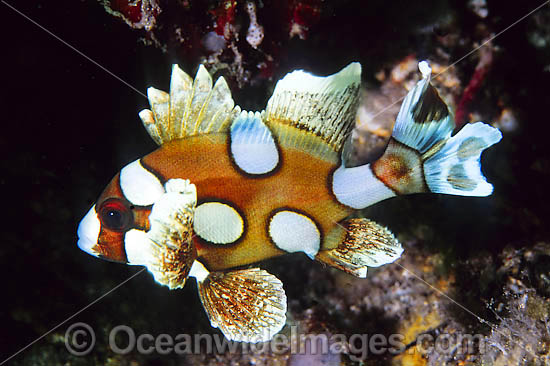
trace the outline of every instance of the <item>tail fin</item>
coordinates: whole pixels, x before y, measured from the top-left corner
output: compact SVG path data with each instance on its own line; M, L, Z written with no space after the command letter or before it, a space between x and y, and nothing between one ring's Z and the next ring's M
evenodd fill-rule
M499 130L481 122L466 124L456 135L445 141L444 145L424 162L424 172L427 185L432 192L467 196L489 196L493 190L493 186L487 182L481 171L480 162L480 155L483 150L500 141L502 135Z
M432 191L432 192L468 196L489 196L492 192L492 185L487 182L481 171L480 156L483 150L500 141L502 136L500 131L482 122L468 124L455 135L451 137L454 126L453 117L445 103L430 82L431 69L424 60L418 65L424 77L407 95L400 109L388 148L382 157L372 164L372 169L377 178L396 193L401 194Z

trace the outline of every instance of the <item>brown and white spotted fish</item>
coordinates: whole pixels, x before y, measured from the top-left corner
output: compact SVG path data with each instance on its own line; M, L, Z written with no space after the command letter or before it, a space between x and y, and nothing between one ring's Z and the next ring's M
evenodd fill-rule
M353 212L394 196L412 193L431 192L470 196L488 196L493 190L480 171L480 152L501 140L501 132L482 122L468 124L453 137L453 116L430 82L431 69L424 61L419 66L424 76L407 95L402 105L388 146L382 157L371 164L348 168L343 151L354 125L359 93L361 66L355 62L329 77L317 77L302 71L292 72L278 82L265 110L260 112L245 112L235 105L225 80L220 77L214 85L206 69L201 65L194 80L174 64L169 93L152 88L147 91L152 110L144 110L139 114L149 134L159 145L158 149L123 168L105 189L78 227L78 247L94 256L123 263L146 266L158 282L172 288L183 287L188 276L196 278L201 300L213 326L219 328L228 339L253 342L270 340L285 324L286 299L281 280L254 265L264 259L301 251L311 258L359 277L366 277L367 269L395 261L402 254L402 247L389 230L367 219L349 218Z

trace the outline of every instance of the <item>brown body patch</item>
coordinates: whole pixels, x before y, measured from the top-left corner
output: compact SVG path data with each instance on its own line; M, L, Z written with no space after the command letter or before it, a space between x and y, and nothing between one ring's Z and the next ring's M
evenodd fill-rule
M91 249L94 251L102 258L109 260L123 263L127 263L127 258L124 245L124 232L119 232L113 231L105 228L101 228L98 240L98 243Z
M420 154L415 150L399 142L392 138L383 156L379 159L371 164L372 173L389 188L397 194L406 194L423 192L427 192L427 186L425 182L422 163Z
M218 271L246 265L286 253L277 248L271 243L266 230L270 215L276 209L289 206L308 213L319 226L319 230L324 233L332 230L336 222L351 214L351 209L344 207L334 200L326 185L326 178L335 167L334 162L328 162L298 149L280 148L282 164L274 173L263 177L251 177L242 174L234 168L227 150L228 137L222 133L191 137L167 143L142 159L145 165L151 167L166 180L177 178L189 179L197 188L197 194L199 202L204 199L232 202L247 222L246 231L237 245L226 246L216 246L195 240L199 258L209 270Z

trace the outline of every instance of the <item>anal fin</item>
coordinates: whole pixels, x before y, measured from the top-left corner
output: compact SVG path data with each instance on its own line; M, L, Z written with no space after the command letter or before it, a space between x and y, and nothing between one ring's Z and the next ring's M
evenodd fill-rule
M347 232L345 237L336 248L319 252L316 259L324 263L361 278L365 278L367 274L367 267L377 267L394 261L399 258L403 250L399 242L388 229L370 220L363 218L346 220L343 224Z
M286 297L282 283L279 279L265 271L257 268L225 272L212 272L202 279L197 277L199 296L213 327L219 328L228 340L256 343L270 340L282 329L286 322Z

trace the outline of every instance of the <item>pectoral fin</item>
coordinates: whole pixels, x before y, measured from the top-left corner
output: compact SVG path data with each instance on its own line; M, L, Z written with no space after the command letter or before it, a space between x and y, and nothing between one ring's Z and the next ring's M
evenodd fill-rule
M145 265L149 271L154 275L155 281L172 289L183 287L197 253L192 243L193 231L193 217L196 204L196 187L187 180L177 179L171 179L165 185L166 191L153 206L149 219L152 228L147 232L135 229L128 231L125 236L125 246L129 264L136 265Z
M286 297L281 280L263 270L256 268L247 269L228 272L212 272L205 277L197 275L199 296L213 327L218 327L229 340L248 342L254 343L268 341L284 327L286 320Z

